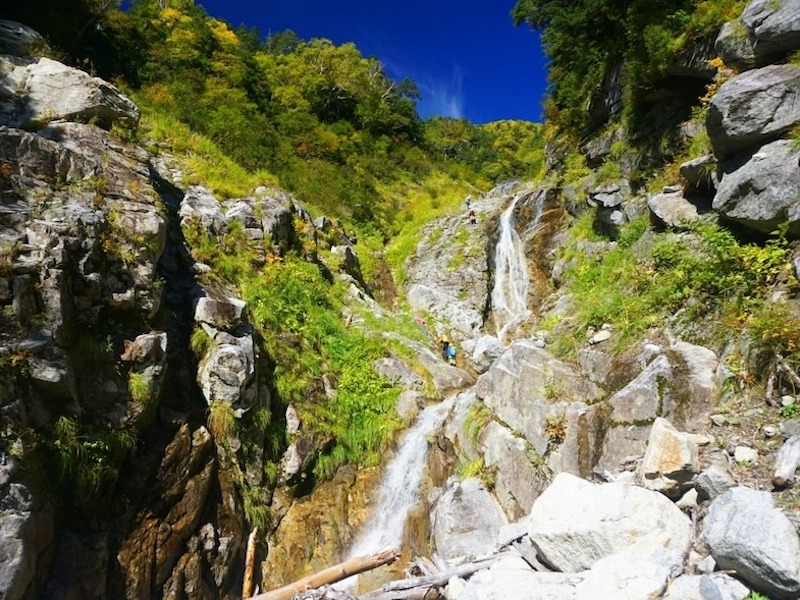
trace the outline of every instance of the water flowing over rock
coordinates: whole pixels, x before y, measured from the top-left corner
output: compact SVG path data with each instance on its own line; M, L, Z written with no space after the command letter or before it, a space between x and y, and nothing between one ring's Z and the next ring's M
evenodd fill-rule
M755 588L777 598L796 598L800 592L800 538L797 531L787 517L774 507L770 494L741 487L736 487L729 490L712 502L703 525L703 537L712 555L721 568L733 570Z
M495 248L494 283L491 294L492 310L498 339L503 343L508 330L526 319L530 314L528 307L528 295L529 279L527 271L527 263L522 248L522 241L514 226L514 211L522 195L516 195L499 219L499 236ZM539 206L533 227L538 226L543 208Z
M415 424L405 435L395 456L387 466L378 494L377 505L373 511L373 517L364 527L348 552L351 557L371 554L390 547L397 547L402 538L408 511L420 500L420 489L428 447L428 436L442 423L456 398L451 396L448 400L427 408L421 412Z

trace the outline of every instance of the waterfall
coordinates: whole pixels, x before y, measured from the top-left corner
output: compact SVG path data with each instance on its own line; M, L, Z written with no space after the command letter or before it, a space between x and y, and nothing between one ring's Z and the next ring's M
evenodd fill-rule
M495 251L495 262L494 285L491 294L492 309L498 338L504 345L508 330L526 319L530 314L527 305L529 282L527 263L521 239L514 226L514 211L518 202L526 194L518 194L503 213L499 221L500 232ZM544 193L540 195L536 208L536 215L531 227L537 227L542 218Z
M368 555L390 548L398 548L402 540L405 523L408 512L419 499L419 489L425 464L428 448L427 437L441 425L454 401L455 395L439 403L426 408L420 413L414 425L405 435L395 457L390 462L386 469L379 490L378 501L370 519L364 526L349 553L350 557Z

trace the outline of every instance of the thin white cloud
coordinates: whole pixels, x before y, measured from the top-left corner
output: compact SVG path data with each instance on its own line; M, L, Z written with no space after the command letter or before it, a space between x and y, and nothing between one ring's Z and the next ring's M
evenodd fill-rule
M445 78L435 78L429 75L424 76L417 81L422 97L419 103L419 111L424 118L435 115L459 119L464 117L465 109L465 97L463 87L463 72L459 65L455 65L449 77Z

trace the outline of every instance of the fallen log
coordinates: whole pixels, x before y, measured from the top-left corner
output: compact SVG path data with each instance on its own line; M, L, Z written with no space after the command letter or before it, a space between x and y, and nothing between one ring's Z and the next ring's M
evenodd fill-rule
M291 600L294 595L308 590L335 583L357 574L374 569L383 565L395 562L400 556L400 552L394 548L371 556L353 558L275 590L252 597L248 600Z
M446 586L452 577L467 578L476 572L490 566L493 562L506 555L506 553L498 553L460 565L439 573L423 577L417 577L390 582L378 590L359 597L363 600L427 600L438 596L430 596L432 590Z
M781 488L791 485L794 479L795 472L800 464L800 435L795 435L788 439L777 453L773 475L772 482L775 487Z

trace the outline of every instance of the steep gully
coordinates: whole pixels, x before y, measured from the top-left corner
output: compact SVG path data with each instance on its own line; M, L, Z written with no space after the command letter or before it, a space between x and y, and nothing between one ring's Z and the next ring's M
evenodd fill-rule
M422 411L413 426L405 435L395 456L387 466L377 495L378 499L374 511L349 551L349 558L373 554L385 549L400 546L410 511L420 501L420 486L428 450L428 439L443 423L462 395L457 393ZM515 227L515 210L519 201L527 195L523 192L514 197L498 221L498 238L495 249L495 263L494 286L491 292L491 300L497 336L505 346L509 344L508 333L531 315L527 305L529 282L527 263L522 240ZM533 220L526 231L533 234L541 221L544 210L544 195L536 201ZM344 589L354 585L355 577L344 582L339 588ZM463 395L473 399L473 393Z

